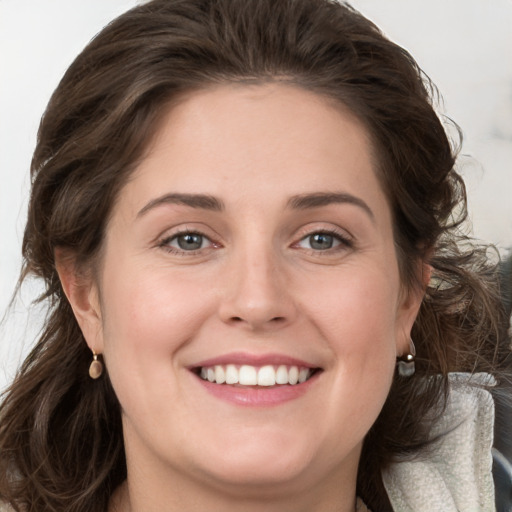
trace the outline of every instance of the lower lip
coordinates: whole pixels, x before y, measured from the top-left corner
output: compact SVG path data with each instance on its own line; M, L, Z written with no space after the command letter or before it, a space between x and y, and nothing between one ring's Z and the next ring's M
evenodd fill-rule
M197 376L196 377L199 382L209 393L222 400L242 406L255 407L266 407L279 405L296 399L304 395L311 387L317 379L320 372L318 372L305 382L300 384L292 385L285 385L273 387L241 387L223 384L217 384L204 380Z

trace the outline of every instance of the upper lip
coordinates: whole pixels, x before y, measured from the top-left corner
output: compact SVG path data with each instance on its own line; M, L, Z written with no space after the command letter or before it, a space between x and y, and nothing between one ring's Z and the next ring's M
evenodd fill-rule
M278 365L296 366L306 368L318 368L318 365L313 364L297 358L282 354L275 353L259 354L251 354L240 352L234 352L225 354L199 362L190 366L189 369L231 364L238 365L246 365L259 367L267 365Z

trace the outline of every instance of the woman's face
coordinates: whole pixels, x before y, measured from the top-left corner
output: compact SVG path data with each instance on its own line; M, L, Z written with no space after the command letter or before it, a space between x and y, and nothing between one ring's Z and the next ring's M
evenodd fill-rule
M169 111L144 160L121 191L107 229L98 282L92 285L89 310L80 321L90 347L103 353L110 377L121 406L129 471L221 487L273 488L280 483L290 489L354 478L362 440L379 413L389 391L397 354L404 352L420 298L403 292L393 240L390 208L376 176L368 134L354 117L319 95L286 85L225 86L191 94Z

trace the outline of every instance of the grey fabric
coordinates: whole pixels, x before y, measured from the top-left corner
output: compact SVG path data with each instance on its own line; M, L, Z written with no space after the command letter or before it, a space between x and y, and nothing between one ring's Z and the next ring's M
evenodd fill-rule
M484 374L474 375L455 373L450 375L450 390L446 409L433 429L432 436L437 439L427 457L419 457L413 460L395 463L383 475L384 484L394 510L400 512L495 512L494 487L492 473L492 452L494 417L494 403L491 393L486 389L494 383L491 376Z

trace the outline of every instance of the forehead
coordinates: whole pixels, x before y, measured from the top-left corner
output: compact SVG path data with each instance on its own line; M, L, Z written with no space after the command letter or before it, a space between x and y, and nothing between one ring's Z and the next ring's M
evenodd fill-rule
M244 215L253 222L270 227L271 223L288 222L283 216L296 197L317 194L337 194L354 197L367 205L376 219L381 237L393 239L392 216L388 201L375 171L374 158L369 135L362 123L342 106L330 99L295 86L279 84L259 85L224 85L193 92L183 96L164 112L143 158L118 194L108 222L107 238L115 226L129 229L143 210L166 194L188 194L212 196L220 200L229 219L241 221Z
M325 97L292 85L276 84L257 85L223 85L187 94L169 108L159 124L156 135L149 145L145 157L135 172L135 180L150 173L180 180L184 185L198 187L200 175L218 183L250 180L285 185L292 190L295 183L313 187L321 179L334 181L333 187L343 175L346 181L356 181L360 184L373 184L375 178L373 148L367 131L354 115L341 105Z

